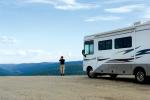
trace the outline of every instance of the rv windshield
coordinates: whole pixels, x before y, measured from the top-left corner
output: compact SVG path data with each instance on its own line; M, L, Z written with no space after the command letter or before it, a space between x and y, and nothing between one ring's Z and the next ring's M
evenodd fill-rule
M94 53L94 41L92 40L90 41L86 41L84 44L84 50L85 52L84 51L85 55L95 54Z

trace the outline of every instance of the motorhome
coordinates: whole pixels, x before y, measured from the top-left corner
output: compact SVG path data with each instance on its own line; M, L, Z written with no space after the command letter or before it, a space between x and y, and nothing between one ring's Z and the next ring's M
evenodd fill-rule
M117 29L112 31L104 32L87 36L84 37L84 49L82 53L84 57L83 62L83 70L87 72L87 74L90 78L97 77L97 75L109 75L113 78L116 78L118 74L119 75L135 75L135 79L139 82L143 82L146 80L147 76L150 76L150 22L137 22L133 25L125 28Z

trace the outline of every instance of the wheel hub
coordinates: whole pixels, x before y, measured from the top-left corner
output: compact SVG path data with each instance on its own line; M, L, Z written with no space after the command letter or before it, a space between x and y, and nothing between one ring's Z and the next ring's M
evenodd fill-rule
M143 72L142 73L141 71L137 73L137 80L140 81L144 81L145 76Z

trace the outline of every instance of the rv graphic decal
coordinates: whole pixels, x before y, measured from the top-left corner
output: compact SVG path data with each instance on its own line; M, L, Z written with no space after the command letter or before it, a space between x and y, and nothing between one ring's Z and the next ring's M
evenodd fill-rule
M135 56L131 56L131 58L127 58L117 59L105 58L101 59L97 59L98 61L106 61L106 62L107 63L119 63L132 62L135 60L133 59L138 59L142 57L142 55L149 54L150 54L150 49L143 49L145 50L141 50L136 53L135 58L133 57ZM127 49L129 50L125 50L117 53L116 54L124 52L123 55L131 52L135 50L133 49ZM141 46L134 48L137 49ZM107 62L106 60L108 60Z
M110 59L111 58L107 58L103 59L97 59L98 61L102 61Z
M121 51L125 53L123 54L126 54L133 51L135 49L129 49L127 50ZM141 46L134 48L136 49L141 48L139 47Z
M126 54L133 51L135 49L128 49L130 50L126 50L125 49L124 54Z
M106 63L119 63L132 62L134 61L134 57L130 58L122 59L115 59L107 61ZM135 57L135 59L142 58L140 57Z
M97 59L97 61L106 61L106 63L119 63L132 62L134 61L134 56L131 56L131 58L127 58L117 59L105 58L101 59ZM150 54L150 49L145 49L143 50L137 51L136 56L135 54L135 59L138 59L142 57L142 55L149 54ZM135 50L133 49L129 49L127 50L122 51L115 53L118 54L124 52L123 55L126 54L130 53L131 52ZM96 60L96 58L93 58L89 59L84 59L85 61L90 60ZM141 48L139 47L141 46L134 48L136 49Z
M145 50L141 50L137 52L136 56L138 56L146 54L150 54L150 49L143 49Z
M118 63L129 62L133 62L134 58L127 58L125 59L116 59L110 60L107 62L105 63Z
M89 59L83 59L86 61L91 60L95 60L97 58L93 58Z

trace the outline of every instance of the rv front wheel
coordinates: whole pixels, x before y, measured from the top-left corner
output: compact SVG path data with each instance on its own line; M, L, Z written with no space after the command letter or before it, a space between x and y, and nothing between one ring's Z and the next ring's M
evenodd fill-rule
M87 70L87 74L89 78L96 78L97 76L97 74L93 72L93 69L92 68L88 68Z
M146 78L145 71L141 70L138 70L135 74L135 78L137 82L142 83L144 82Z

